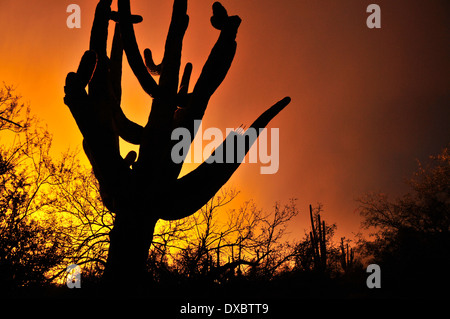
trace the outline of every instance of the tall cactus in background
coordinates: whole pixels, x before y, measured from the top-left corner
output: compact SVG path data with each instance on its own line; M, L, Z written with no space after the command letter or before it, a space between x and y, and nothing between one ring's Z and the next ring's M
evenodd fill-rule
M310 232L311 248L312 246L314 265L314 269L316 270L325 271L327 264L327 257L326 236L326 232L325 221L321 221L320 214L317 214L317 223L315 223L311 204L310 206L309 204L311 225L312 231Z
M341 238L341 242L340 246L341 254L340 258L342 269L343 267L344 272L347 272L352 269L354 260L354 255L353 248L350 248L350 251L349 248L348 242L345 247L344 242L344 238Z
M72 72L67 75L64 102L69 108L83 136L83 147L99 183L102 200L105 206L115 214L114 226L110 234L110 247L104 275L106 280L120 287L127 284L133 287L145 272L145 265L153 235L154 227L158 219L173 220L189 216L199 209L224 185L241 163L241 158L232 163L205 162L189 174L178 178L183 163L176 163L171 160L171 151L175 143L171 138L172 131L180 127L188 129L193 140L195 132L194 120L202 120L210 98L224 79L230 67L236 51L236 36L241 20L238 16L230 16L220 3L213 3L212 26L220 31L219 37L211 52L191 93L188 90L192 68L190 62L186 65L180 82L179 78L181 59L182 41L188 25L187 0L175 0L163 60L158 66L153 60L150 49L146 49L142 59L132 25L141 22L143 17L131 14L130 0L118 0L119 13L111 11L111 0L100 0L97 6L91 33L89 52L85 52L76 73ZM123 52L125 52L130 66L143 89L153 100L147 124L143 127L127 119L121 108L121 85ZM286 97L268 109L251 126L259 133L291 100ZM139 157L133 150L124 158L120 155L119 136L128 142L139 145ZM108 25L111 19L116 22L111 52L109 58L107 54ZM222 153L225 159L227 139L246 139L245 135L233 131L216 151ZM247 153L255 138L246 144L245 153ZM152 75L159 75L159 84L155 80ZM84 90L88 84L88 93Z

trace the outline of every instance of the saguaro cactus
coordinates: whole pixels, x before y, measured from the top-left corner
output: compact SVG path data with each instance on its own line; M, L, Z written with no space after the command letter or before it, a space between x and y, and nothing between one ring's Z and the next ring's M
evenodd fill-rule
M100 186L102 200L106 207L115 214L114 226L110 234L110 246L104 277L119 286L126 283L133 285L145 273L145 264L152 238L155 225L158 219L173 220L188 216L200 209L226 182L238 167L241 161L233 163L204 163L187 175L178 178L183 163L176 163L171 160L171 150L176 141L171 141L171 132L180 126L189 129L193 140L195 134L194 120L202 120L210 98L224 79L230 67L236 51L236 36L241 20L238 16L230 16L220 3L214 3L211 24L221 33L206 62L192 92L188 93L192 65L187 63L180 82L179 78L182 43L189 20L187 13L187 0L175 0L162 64L155 64L150 50L146 49L142 59L135 36L132 24L142 22L142 17L131 14L130 0L118 0L119 13L111 11L111 0L100 0L97 6L91 32L90 47L83 56L76 73L68 73L66 80L64 102L69 108L83 136L83 146ZM121 108L121 83L122 61L125 50L128 62L144 91L152 97L152 105L147 124L143 127L126 118ZM251 126L258 132L291 101L287 96L262 114ZM119 136L131 143L139 145L139 156L132 151L124 158L120 155ZM116 23L110 57L107 56L108 25L111 19ZM246 139L244 135L234 132L226 138ZM225 157L227 140L220 147ZM246 144L246 153L254 141ZM155 80L152 75L159 75L159 84ZM88 93L84 90L88 84Z
M348 242L345 247L344 244L344 239L342 236L340 245L341 253L340 258L342 269L343 267L344 272L346 272L350 271L353 265L354 259L354 255L353 248L350 248L350 251L349 248Z
M325 271L327 262L326 232L325 221L321 221L320 214L317 214L317 225L315 225L313 214L312 207L313 206L309 205L310 213L311 227L312 231L310 233L311 246L313 251L314 261L314 269L316 270Z

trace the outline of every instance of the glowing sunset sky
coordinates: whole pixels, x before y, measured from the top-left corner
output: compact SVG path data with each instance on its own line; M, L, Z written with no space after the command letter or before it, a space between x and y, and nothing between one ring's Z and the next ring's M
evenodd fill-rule
M285 96L290 96L293 102L268 125L280 129L280 165L278 173L273 175L259 175L260 164L242 164L227 185L241 189L240 200L253 198L260 207L270 209L276 200L287 204L289 198L298 197L298 206L302 213L297 219L292 231L308 228L307 209L309 204L324 203L326 221L337 223L339 236L358 230L360 219L355 211L357 204L354 200L369 191L398 194L406 190L403 182L416 168L416 159L425 160L429 155L438 153L450 140L450 90L449 1L307 0L223 0L223 4L230 14L238 14L243 20L237 36L238 45L236 57L227 77L211 100L203 122L203 127L235 128L242 124L248 125L268 107ZM31 1L17 0L0 0L0 81L13 85L53 134L55 155L69 147L81 147L82 137L68 109L63 103L65 74L75 70L84 51L88 49L90 29L97 1L79 0L62 1L50 0ZM182 65L191 61L194 66L191 89L219 33L209 23L212 1L190 0L188 4L190 23L184 41ZM156 62L161 60L171 14L172 1L132 0L132 13L143 15L144 21L135 28L140 49L151 48ZM123 109L129 118L142 125L146 122L151 103L124 62L123 91ZM369 29L366 25L366 8L371 2L381 6L381 29ZM81 29L68 29L66 7L74 2L81 7Z

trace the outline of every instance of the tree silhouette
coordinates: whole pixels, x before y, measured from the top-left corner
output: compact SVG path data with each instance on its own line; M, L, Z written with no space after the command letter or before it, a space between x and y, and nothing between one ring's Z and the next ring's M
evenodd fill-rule
M45 213L53 201L42 191L52 185L52 179L55 172L55 167L49 153L51 142L51 136L45 129L40 126L37 120L30 115L29 108L20 103L20 98L14 92L14 88L6 85L0 91L0 113L3 117L0 121L0 134L3 139L0 149L0 295L8 295L15 294L20 287L43 286L49 282L47 272L61 262L66 254L71 254L65 245L67 237L59 231L59 226L55 217Z
M186 220L185 231L189 236L178 241L179 248L174 251L172 258L180 273L190 278L207 278L211 281L222 282L226 281L228 275L236 273L267 280L273 277L276 272L293 257L292 250L284 235L289 221L299 213L293 200L282 208L277 202L272 213L265 213L261 210L251 201L244 202L240 208L224 212L223 208L238 194L232 190L223 190L217 194L196 214ZM223 217L227 217L225 221Z
M67 274L66 269L67 265L76 264L83 267L83 282L87 282L87 277L95 278L97 282L103 272L106 263L109 240L108 234L113 225L114 216L102 203L99 193L98 183L91 169L80 164L77 152L68 151L62 154L61 160L56 163L56 172L52 179L52 190L47 196L52 199L49 209L61 219L61 230L67 237L66 245L71 248L71 254L66 255L63 263L54 269L54 277L64 281Z
M149 249L152 241L154 227L158 219L175 220L191 215L199 209L224 185L241 163L242 159L229 163L204 163L187 175L178 178L183 163L176 163L171 160L171 151L175 141L170 140L172 131L180 127L188 129L193 140L195 133L194 121L202 119L210 98L224 79L230 67L236 51L236 36L241 20L238 16L230 16L220 3L214 3L211 21L214 28L220 30L220 35L207 60L192 93L188 93L192 65L188 63L179 82L182 41L188 25L187 0L175 0L163 60L159 66L154 63L150 50L144 50L145 63L140 53L134 33L133 24L142 21L142 17L131 14L130 0L118 0L119 13L111 12L111 0L100 0L97 6L91 33L89 52L85 52L76 73L68 73L66 80L64 102L69 108L83 136L83 146L100 186L100 191L103 203L115 215L114 226L110 234L109 252L104 275L105 280L119 287L136 287L144 272ZM151 110L147 124L143 128L126 118L121 108L121 79L123 51L125 52L130 66L145 92L153 98ZM262 114L250 127L259 131L291 101L288 97L275 104ZM134 151L122 159L119 148L119 136L128 142L139 145L139 158ZM110 18L116 22L111 52L108 58L106 45ZM232 139L245 140L245 135L233 131L216 150L226 154L226 140ZM245 154L249 150L255 138L246 143ZM151 75L159 75L159 84ZM84 90L88 84L89 94Z
M374 262L379 264L383 269L387 284L384 288L396 296L428 297L433 296L444 297L449 295L446 289L440 288L447 286L450 281L448 274L450 259L448 252L450 248L450 163L449 148L445 147L438 156L430 156L430 162L426 165L419 164L419 169L408 182L412 191L395 200L390 200L386 194L368 194L359 200L361 205L360 210L361 214L364 218L363 227L372 231L373 240L361 240L361 249Z

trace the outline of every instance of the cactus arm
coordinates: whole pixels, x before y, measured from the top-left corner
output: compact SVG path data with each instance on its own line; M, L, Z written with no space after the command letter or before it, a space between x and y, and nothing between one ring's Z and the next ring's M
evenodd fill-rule
M177 180L172 195L177 193L178 199L176 202L172 201L172 206L163 212L161 218L167 220L172 220L186 217L194 213L207 203L210 198L226 183L242 162L243 158L239 158L232 163L226 163L227 140L236 138L242 140L234 144L235 148L233 151L236 155L236 144L245 142L246 134L241 135L235 132L231 132L220 146L214 151L223 154L224 161L222 163L212 162L208 159L193 171ZM261 128L262 129L285 107L290 103L290 98L286 97L271 107L261 115L258 118L250 127L255 129L258 137ZM245 144L245 151L243 155L245 156L256 139L254 139Z
M194 87L193 92L188 95L187 88L192 70L192 65L186 65L185 72L181 82L180 89L177 100L178 107L175 111L172 128L184 127L188 129L191 137L191 142L195 137L196 133L193 120L202 119L210 99L219 86L223 81L230 68L236 52L236 36L241 20L238 16L233 16L229 17L225 9L220 3L216 2L213 6L213 15L211 19L213 26L220 30L220 35L209 56ZM175 179L179 174L182 167L182 163L171 165L170 173Z
M123 46L120 31L120 24L116 22L115 26L113 40L110 55L110 76L111 86L115 99L120 106L121 101L122 91L121 85L122 79Z
M235 39L241 20L238 16L230 16L226 15L219 18L221 31L219 37L210 54L202 70L199 78L193 90L192 97L192 101L189 110L190 115L187 120L200 119L202 118L206 109L209 100L219 86L223 81L230 68L235 55L237 45ZM217 1L212 8L219 6L225 10ZM213 15L212 19L216 17L217 10L213 10Z
M139 50L134 31L131 17L130 0L118 0L119 16L123 43L128 62L132 70L144 91L152 97L156 97L158 90L158 86L156 82L150 74L143 60Z
M152 53L150 49L149 50L148 48L144 50L144 56L145 64L149 71L152 75L158 76L161 74L161 70L162 64L160 64L156 65L153 59Z
M123 46L120 31L120 24L116 22L110 57L110 66L109 71L110 75L111 87L113 98L111 102L113 113L113 117L118 135L128 142L134 144L140 144L143 132L143 127L133 122L126 117L120 106L122 93L121 90L122 70L123 54Z
M182 42L189 23L189 18L187 14L187 0L175 0L174 2L171 21L166 41L159 84L161 90L164 97L173 100L177 93L181 60ZM168 112L171 118L176 107L175 101L167 101L171 103Z
M90 116L89 111L92 106L85 88L92 78L97 62L96 53L92 51L86 51L81 60L77 72L71 72L67 75L64 89L65 93L64 102L69 108L83 136L86 137L90 134Z
M111 7L112 0L100 0L96 8L93 25L91 31L90 43L89 48L94 51L100 56L106 56L107 52L106 53L108 30L108 26L111 15Z

